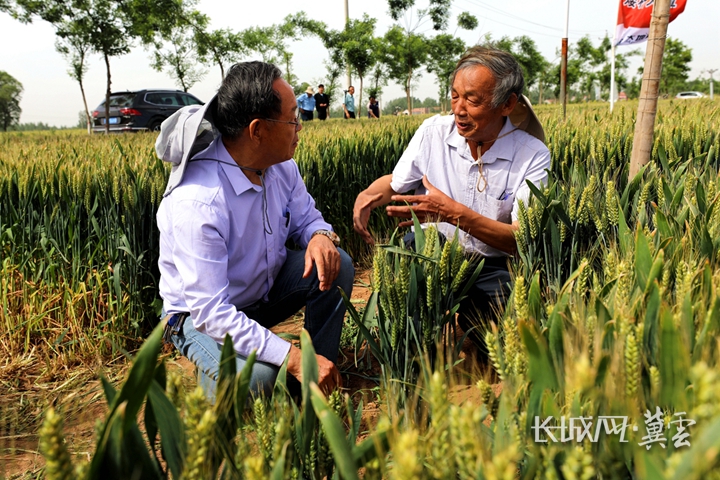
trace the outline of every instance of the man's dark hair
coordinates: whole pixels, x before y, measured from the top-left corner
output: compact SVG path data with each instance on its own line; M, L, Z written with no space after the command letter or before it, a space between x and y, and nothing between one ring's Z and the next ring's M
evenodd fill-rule
M319 84L318 87L319 88L324 88L324 85L323 84Z
M519 99L523 91L524 87L524 80L522 70L513 55L505 51L494 48L481 46L474 46L467 51L459 61L452 76L453 83L458 71L467 68L481 66L488 68L494 76L496 83L493 94L492 107L495 108L503 104L509 99L511 94L515 93Z
M281 114L281 99L279 93L273 89L273 83L276 79L281 78L281 72L279 68L272 64L256 61L233 64L228 71L218 91L213 116L215 125L223 136L232 139L238 138L244 128L248 127L252 120L259 118L274 118Z

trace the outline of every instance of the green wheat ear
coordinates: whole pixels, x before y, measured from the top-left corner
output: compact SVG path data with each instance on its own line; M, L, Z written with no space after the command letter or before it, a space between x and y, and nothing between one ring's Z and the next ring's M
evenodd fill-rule
M45 419L39 433L39 440L40 450L45 458L46 465L45 470L46 478L50 480L70 480L75 478L73 467L64 439L62 430L63 424L62 418L51 406L45 415Z

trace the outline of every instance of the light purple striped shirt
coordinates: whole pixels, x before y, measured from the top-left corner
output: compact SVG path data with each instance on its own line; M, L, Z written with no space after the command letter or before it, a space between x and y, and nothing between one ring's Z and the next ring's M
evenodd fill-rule
M260 186L252 184L227 151L219 137L210 146L192 158L181 184L162 200L156 216L160 233L160 291L166 313L189 312L197 330L222 343L226 334L230 334L237 353L246 357L256 348L259 361L281 366L291 345L246 316L241 310L260 300L265 300L286 258L285 242L289 237L305 249L314 231L332 228L323 219L307 191L295 161L291 160L269 167L265 173L268 216L273 234L266 233L263 223L263 192Z

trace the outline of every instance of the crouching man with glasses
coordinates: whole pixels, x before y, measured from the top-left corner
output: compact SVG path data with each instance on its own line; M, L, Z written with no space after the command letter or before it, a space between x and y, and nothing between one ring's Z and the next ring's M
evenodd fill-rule
M300 350L268 330L305 306L305 324L317 354L320 387L327 392L341 385L341 376L335 365L345 310L338 286L350 296L355 272L350 257L339 247L339 239L317 209L304 184L293 157L302 127L297 119L297 103L292 90L275 65L249 61L232 66L215 96L207 105L186 107L165 121L155 147L159 156L174 165L157 216L160 233L160 291L168 324L166 337L197 366L199 382L213 401L222 343L227 333L232 338L239 372L252 350L258 352L250 386L255 392L271 393L280 367L287 358L287 373L300 380L302 376ZM291 238L302 250L287 250L285 244Z

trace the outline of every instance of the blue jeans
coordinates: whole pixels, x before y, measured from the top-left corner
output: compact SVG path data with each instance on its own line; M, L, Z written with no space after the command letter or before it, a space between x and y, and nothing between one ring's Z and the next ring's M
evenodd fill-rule
M309 278L303 278L305 250L299 251L288 250L286 260L269 293L269 302L259 301L252 305L240 308L247 316L267 328L273 327L305 307L305 328L310 333L316 353L334 362L337 358L340 336L346 309L338 289L342 288L347 295L351 295L354 279L354 268L351 259L345 251L338 249L341 256L341 268L332 288L324 292L320 290L315 267ZM189 316L185 321L181 333L171 336L171 341L181 353L196 365L198 373L198 384L202 386L208 399L214 403L217 377L222 345L194 328L192 320ZM279 370L278 366L256 361L251 375L251 391L256 394L261 392L270 397ZM238 374L245 365L247 358L236 353L236 367Z

